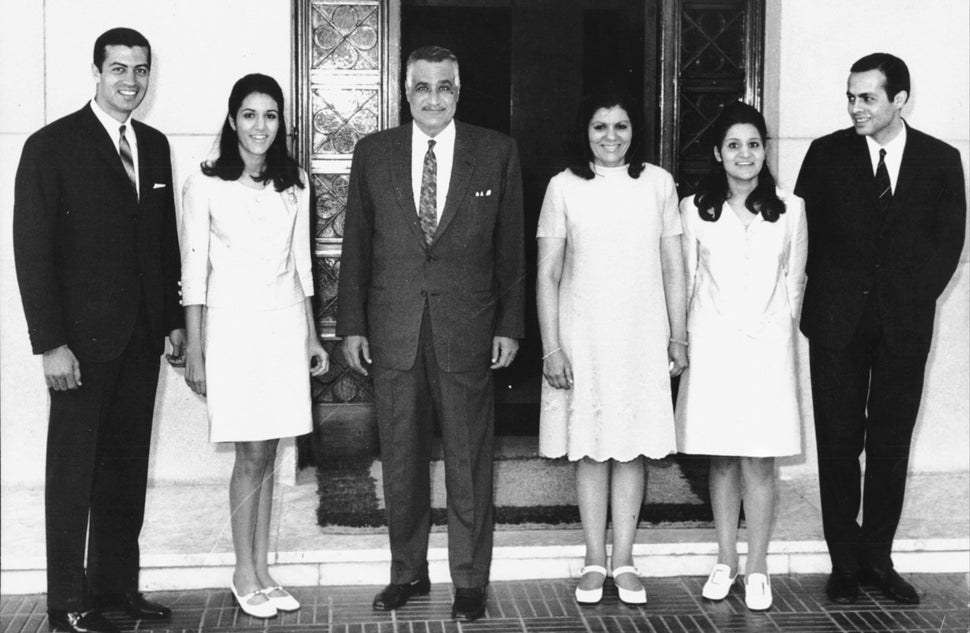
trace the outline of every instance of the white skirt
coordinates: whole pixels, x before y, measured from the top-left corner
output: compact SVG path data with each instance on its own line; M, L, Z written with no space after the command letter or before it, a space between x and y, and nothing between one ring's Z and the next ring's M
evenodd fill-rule
M206 384L210 442L239 441L258 441L306 434L312 430L307 321L304 303L300 302L289 307L272 310L249 310L238 308L206 308L204 328Z
M690 333L689 366L681 377L676 412L677 442L680 453L732 456L776 457L801 454L801 425L795 355L795 330L752 338L726 329Z

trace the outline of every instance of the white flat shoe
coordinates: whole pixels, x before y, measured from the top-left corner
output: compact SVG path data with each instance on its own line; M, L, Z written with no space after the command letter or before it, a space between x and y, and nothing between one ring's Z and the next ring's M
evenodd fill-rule
M603 584L601 581L600 587L593 589L581 589L578 585L575 590L575 598L578 604L589 605L597 604L601 601L603 593ZM597 565L586 565L580 571L580 576L584 576L588 573L597 573L603 575L603 583L609 573L605 567Z
M299 609L301 605L294 597L281 586L276 586L268 587L261 590L264 595L268 598L273 606L279 611L289 612ZM283 595L273 595L274 591Z
M772 603L772 594L769 577L765 574L757 573L752 573L745 576L745 603L748 609L754 611L761 611L769 609Z
M617 589L621 602L628 605L642 605L647 603L647 598L645 590L641 585L640 590L629 590L622 587L617 584ZM639 572L634 566L622 566L613 570L612 574L614 579L618 576L625 574L633 574L639 582Z
M730 576L730 566L722 564L716 564L702 589L702 596L706 599L714 601L723 600L729 593L737 578L737 574Z
M267 597L267 601L254 604L249 601L260 595L266 595L260 590L256 590L245 595L240 595L232 583L230 588L240 608L247 614L253 617L265 619L277 616L277 609Z

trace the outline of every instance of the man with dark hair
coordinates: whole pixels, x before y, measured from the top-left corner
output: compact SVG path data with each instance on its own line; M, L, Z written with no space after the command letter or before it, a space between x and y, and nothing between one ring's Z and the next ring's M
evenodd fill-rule
M370 364L373 373L392 564L390 584L374 598L374 609L395 610L412 597L429 593L427 552L430 523L429 459L434 418L441 428L446 473L449 562L456 593L451 615L459 621L472 621L484 615L492 549L492 485L494 433L494 391L492 371L511 364L524 331L524 255L521 175L516 145L507 135L454 121L460 86L457 58L447 49L427 46L412 53L407 62L405 93L415 122L363 138L356 146L351 170L338 296L337 333L344 337L344 355L350 367L366 376Z
M132 29L116 28L98 37L92 68L96 89L94 98L80 110L45 126L26 140L15 180L13 239L16 268L32 349L41 357L50 400L45 489L49 623L53 631L115 633L119 629L101 614L100 608L120 608L136 619L158 619L170 616L169 608L148 601L138 591L139 557L138 538L143 521L154 402L165 335L171 340L173 363L183 354L184 321L179 299L180 257L176 227L169 145L163 133L130 118L149 88L150 51L146 38Z
M802 165L795 191L805 201L809 230L808 277L800 325L809 342L823 526L833 568L826 586L827 596L836 603L854 603L862 582L878 587L888 599L908 605L920 602L915 589L894 571L890 552L902 509L911 439L921 399L925 365L931 342L936 302L956 268L963 245L966 214L964 179L958 150L907 125L901 115L911 90L905 62L884 52L865 56L852 66L847 85L848 110L853 126L813 141ZM864 484L860 495L860 454L865 451ZM862 504L862 524L856 521Z

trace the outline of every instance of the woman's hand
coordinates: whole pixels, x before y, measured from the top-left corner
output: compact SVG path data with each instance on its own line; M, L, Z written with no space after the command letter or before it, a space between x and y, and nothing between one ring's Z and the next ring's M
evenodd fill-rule
M679 376L689 365L688 359L687 346L682 343L671 341L668 345L668 358L670 362L670 367L669 371L671 376Z
M202 396L206 396L206 381L204 356L201 350L186 349L184 353L185 361L185 381L192 391Z
M311 332L310 338L308 342L308 348L310 360L310 375L315 376L320 376L327 372L329 368L329 356L315 335Z
M543 375L552 387L559 389L571 389L573 382L573 373L569 359L562 350L557 350L550 355L544 360L543 369Z

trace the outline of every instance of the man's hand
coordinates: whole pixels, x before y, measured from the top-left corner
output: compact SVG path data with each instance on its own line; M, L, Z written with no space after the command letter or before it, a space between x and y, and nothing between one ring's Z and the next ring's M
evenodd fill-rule
M42 356L44 374L46 383L49 388L58 391L63 391L76 389L81 386L81 374L79 361L66 344L57 348L44 352Z
M498 369L508 367L514 359L519 347L518 339L496 336L493 338L491 362L492 361L491 369Z
M361 359L369 365L372 361L369 352L369 343L365 336L355 335L345 336L342 347L344 358L350 368L365 376L368 376L368 370L362 365Z
M182 327L171 331L168 338L172 348L171 353L165 355L167 360L172 367L184 367L186 362L184 353L186 341L186 331Z

